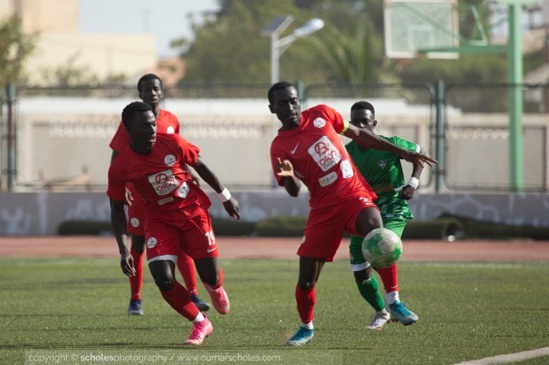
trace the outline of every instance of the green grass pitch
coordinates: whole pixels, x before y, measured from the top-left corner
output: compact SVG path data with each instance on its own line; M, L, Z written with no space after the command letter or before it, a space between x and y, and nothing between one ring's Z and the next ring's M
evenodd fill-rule
M182 346L192 327L163 301L147 270L143 290L144 317L129 317L126 311L129 298L129 284L119 269L117 260L93 259L36 259L22 260L0 259L0 364L7 364L48 364L223 363L334 364L453 364L469 360L535 349L549 346L549 263L436 263L404 262L399 264L400 298L421 317L417 324L406 327L393 322L380 331L367 331L362 328L371 321L373 311L359 296L347 261L338 261L325 265L317 287L317 302L315 312L315 339L303 348L284 348L284 341L297 329L298 319L294 297L298 260L221 260L225 275L225 285L231 301L231 313L225 316L209 311L215 331L199 349ZM548 364L549 356L521 362L525 365ZM204 288L199 286L201 297L209 300Z

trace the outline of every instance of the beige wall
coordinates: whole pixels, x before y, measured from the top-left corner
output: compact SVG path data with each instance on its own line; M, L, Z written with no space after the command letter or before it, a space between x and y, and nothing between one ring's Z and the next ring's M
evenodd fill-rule
M19 13L22 19L24 31L29 33L47 31L78 32L79 20L79 0L0 0L0 19L11 16L15 13Z
M85 70L87 77L94 76L101 79L114 75L123 75L129 78L155 70L158 62L157 55L156 38L153 34L91 33L79 33L79 0L0 0L0 20L18 13L22 17L24 33L38 33L36 49L25 65L25 74L30 84L43 85L48 78L46 74L60 68L66 68L72 60L72 67Z
M40 34L37 47L33 55L26 64L25 69L30 82L34 84L46 80L43 72L68 65L70 59L75 58L74 66L87 68L91 74L102 78L116 74L123 74L129 77L154 70L157 64L156 49L156 37L148 34L125 34L91 33L83 34L79 33L45 32Z

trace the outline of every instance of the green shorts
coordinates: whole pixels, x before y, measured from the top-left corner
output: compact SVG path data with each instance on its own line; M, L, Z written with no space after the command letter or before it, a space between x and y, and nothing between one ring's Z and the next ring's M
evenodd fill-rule
M349 247L350 259L351 266L353 271L360 271L368 267L368 265L362 253L362 245L363 237L357 236L351 236ZM389 229L396 233L400 237L402 237L402 234L407 223L407 219L396 219L394 220L390 220L383 222L385 228Z

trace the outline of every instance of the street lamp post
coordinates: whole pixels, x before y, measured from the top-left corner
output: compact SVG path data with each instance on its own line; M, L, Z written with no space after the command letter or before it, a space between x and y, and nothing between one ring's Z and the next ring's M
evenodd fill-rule
M273 20L266 28L261 31L262 36L270 37L271 43L271 57L270 61L271 65L271 85L279 81L279 59L282 54L296 39L304 37L317 31L324 27L324 21L316 17L310 20L302 26L294 30L292 34L282 38L280 38L280 34L293 22L294 18L290 15L284 15ZM276 137L277 131L277 123L274 123L276 119L273 114L272 135ZM272 189L277 187L276 181L273 177L272 184Z
M279 59L282 54L296 39L304 37L313 33L323 28L324 24L323 20L318 18L314 18L310 20L302 26L294 30L292 34L282 38L279 38L280 34L293 22L294 18L290 15L284 15L273 20L266 28L262 30L261 35L270 37L271 41L271 85L279 81Z

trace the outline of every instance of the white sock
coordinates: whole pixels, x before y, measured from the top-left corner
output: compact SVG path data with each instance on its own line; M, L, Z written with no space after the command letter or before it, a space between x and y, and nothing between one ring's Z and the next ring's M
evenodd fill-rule
M399 295L398 291L394 291L385 294L385 297L387 304L391 305L392 304L396 301L400 301L399 299Z
M312 321L308 323L302 323L301 326L305 328L310 330L313 329L314 329L313 323Z
M205 317L202 312L199 312L197 316L191 321L194 323L199 323L205 320Z

